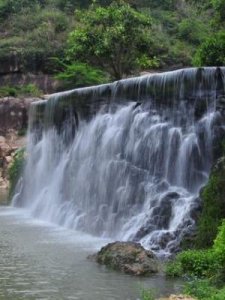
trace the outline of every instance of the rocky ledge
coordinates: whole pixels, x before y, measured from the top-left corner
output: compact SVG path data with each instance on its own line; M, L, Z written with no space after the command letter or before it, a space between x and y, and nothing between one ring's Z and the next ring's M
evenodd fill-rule
M157 273L159 268L157 259L153 252L144 249L139 243L131 242L116 242L108 244L104 247L96 254L88 257L91 259L93 259L100 264L105 265L115 270L118 270L124 273L133 275L138 276L142 276Z

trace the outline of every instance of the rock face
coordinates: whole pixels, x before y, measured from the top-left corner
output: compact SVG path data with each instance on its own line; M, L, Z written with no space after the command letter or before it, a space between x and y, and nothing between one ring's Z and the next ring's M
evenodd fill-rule
M154 254L150 251L144 249L140 244L132 242L115 242L107 245L100 250L96 255L92 256L98 263L105 265L113 269L121 271L125 273L140 276L152 274L158 272L158 264L157 259Z
M60 82L54 78L54 76L46 74L38 73L39 74L32 73L28 73L24 74L20 72L16 72L15 73L16 69L12 70L17 66L12 67L11 71L8 69L3 70L1 62L0 63L1 67L0 74L0 86L19 86L23 85L34 84L45 93L53 93L60 90L61 88L61 82ZM6 67L10 66L8 65L8 63ZM1 75L1 73L2 69L3 71Z
M41 99L35 98L22 98L7 97L3 98L0 98L0 189L6 189L9 187L8 174L8 169L13 159L14 154L16 150L25 146L26 142L26 138L18 135L18 134L25 133L27 128L28 122L28 113L29 107L31 103Z
M10 165L13 160L13 157L16 151L20 148L24 147L26 143L26 138L24 137L20 137L18 136L16 131L12 129L8 129L7 133L4 137L0 135L0 189L8 189L9 185L8 176L8 169Z
M0 99L0 135L6 135L10 130L14 130L18 131L23 130L27 128L28 120L28 112L30 104L35 101L39 100L41 99L35 98L19 98L9 97L5 97Z

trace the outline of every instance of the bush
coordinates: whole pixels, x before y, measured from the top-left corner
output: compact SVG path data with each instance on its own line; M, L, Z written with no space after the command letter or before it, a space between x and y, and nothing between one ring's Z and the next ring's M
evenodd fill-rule
M176 261L171 261L166 264L166 269L165 271L167 276L172 277L181 277L183 274L183 270L181 262L178 260L174 260Z
M210 66L221 66L225 65L225 31L223 30L222 30L207 39L203 43L198 49L195 55L193 60L193 64L196 66L205 66L203 65Z
M188 295L195 297L199 300L224 300L225 298L225 288L219 289L212 285L210 281L208 280L200 280L196 279L189 282L185 285L184 292Z
M211 250L188 250L178 255L178 260L181 263L183 272L189 275L198 277L199 278L210 277L214 275L219 270L220 266L220 262L217 255Z
M211 247L216 236L218 232L218 228L221 224L223 218L225 218L225 173L224 164L222 161L221 165L214 169L209 179L208 183L201 193L201 197L203 201L203 208L197 226L196 247L200 248L204 248Z
M0 97L6 97L10 96L14 97L23 96L30 96L39 97L42 95L42 91L34 84L27 84L29 85L19 86L6 86L0 87Z
M155 298L152 291L150 290L143 289L141 292L141 300L154 300Z
M63 87L66 88L71 88L88 86L105 83L107 81L108 77L105 73L98 69L82 63L73 63L75 64L67 65L65 63L64 68L65 70L57 75L56 74L56 79L64 81L63 82Z
M193 14L191 17L183 19L180 23L178 28L179 32L178 33L179 37L188 42L195 45L199 45L202 41L207 35L208 27L204 24L202 20L200 20L197 16L193 16Z
M215 252L220 258L224 266L225 266L225 220L223 220L222 224L219 228L219 230L216 238L214 242L213 249Z
M181 253L177 255L176 259L172 262L168 263L166 270L166 274L171 277L181 276L185 276L201 278L208 278L213 276L217 276L217 275L220 270L221 265L219 257L213 250L189 250Z
M206 300L217 299L215 298L211 298L215 296L218 290L210 284L209 280L200 280L196 279L189 282L185 285L184 292L188 295L195 297L200 300ZM224 298L222 299L224 300Z

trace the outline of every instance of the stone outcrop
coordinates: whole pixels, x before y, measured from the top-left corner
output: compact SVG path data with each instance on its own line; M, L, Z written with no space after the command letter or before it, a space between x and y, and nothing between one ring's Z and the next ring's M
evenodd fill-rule
M39 73L38 74L32 73L28 73L24 74L19 72L10 72L10 70L4 70L7 72L4 74L0 74L0 86L20 86L24 85L33 84L37 86L43 92L48 94L56 92L62 89L62 84L51 75Z
M13 159L13 156L17 149L24 147L26 143L26 139L25 136L20 136L26 132L28 124L28 111L31 103L35 101L40 100L39 98L23 98L5 97L0 99L0 189L6 189L9 187L8 176L8 170L9 166Z
M8 176L8 170L10 165L13 160L13 157L16 151L20 148L24 147L26 143L26 138L24 137L20 137L18 136L16 131L10 128L5 136L0 136L0 189L8 189L9 185Z
M139 243L129 242L115 242L109 244L104 247L95 255L88 257L96 260L100 264L105 265L115 270L121 271L121 272L137 276L150 275L158 272L158 264L156 256L150 251L144 249Z
M0 99L0 135L6 136L9 131L13 130L18 132L27 128L28 120L28 112L30 104L35 101L40 100L41 99L35 98L19 98L9 97L5 97Z

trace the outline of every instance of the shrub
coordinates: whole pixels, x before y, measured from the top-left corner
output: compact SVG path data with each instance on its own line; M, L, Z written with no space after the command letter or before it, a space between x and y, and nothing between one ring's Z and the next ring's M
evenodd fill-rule
M200 280L196 279L189 282L185 285L184 292L189 295L195 297L199 300L224 300L225 298L225 288L219 289L212 285L210 281L208 280Z
M181 277L183 275L183 271L181 262L178 260L174 260L176 261L171 261L166 264L166 269L165 271L167 276L172 277Z
M222 224L219 228L219 230L216 238L214 242L213 248L215 252L220 258L224 265L225 265L225 220L223 220Z
M213 35L206 39L203 43L198 49L195 55L193 60L193 64L196 66L205 66L203 65L212 66L220 66L225 65L225 31L223 30L222 30L217 33Z
M185 275L192 277L203 278L208 278L217 275L220 270L221 266L219 256L212 250L188 250L178 254L174 261L168 264L166 270L166 275L173 277Z
M143 289L141 292L141 300L154 300L155 298L152 291L150 290Z
M0 97L6 97L10 96L14 97L23 96L30 96L39 97L42 95L42 91L34 84L26 84L28 85L16 86L4 86L0 87Z
M209 277L213 276L217 272L220 267L220 262L217 255L211 250L188 250L178 255L178 261L180 261L184 273L201 278L205 277Z
M191 296L193 296L200 300L211 300L214 294L215 295L217 293L217 289L210 284L209 280L202 280L194 279L186 284L184 290L185 293Z
M221 223L222 219L225 218L225 171L222 164L220 168L214 169L209 179L208 183L201 193L201 195L203 202L203 207L201 215L197 225L198 225L197 229L196 246L199 248L204 248L211 247L216 236L218 231L218 227Z
M98 69L82 63L73 63L75 64L68 65L64 64L64 71L56 75L56 79L62 80L64 84L63 83L64 88L73 88L78 87L89 86L97 84L101 84L106 82L108 77L105 73Z
M180 23L178 28L179 32L178 33L179 37L195 45L200 43L207 35L208 27L204 24L202 20L201 20L197 17L192 15L191 17L183 19Z

